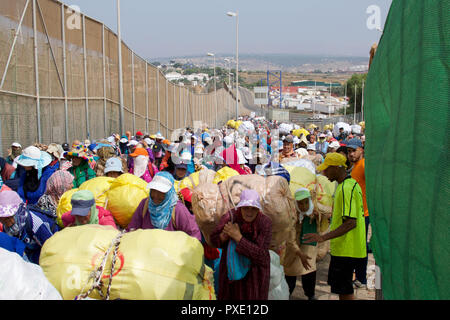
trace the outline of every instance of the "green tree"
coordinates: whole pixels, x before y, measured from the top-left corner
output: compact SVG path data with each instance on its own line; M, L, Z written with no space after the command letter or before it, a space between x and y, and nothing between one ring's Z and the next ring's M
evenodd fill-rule
M362 87L363 81L365 82L367 78L367 74L353 74L351 78L347 81L347 97L349 97L349 102L347 110L347 114L352 114L354 113L355 105L355 85L356 87L356 113L357 113L361 112L362 102Z

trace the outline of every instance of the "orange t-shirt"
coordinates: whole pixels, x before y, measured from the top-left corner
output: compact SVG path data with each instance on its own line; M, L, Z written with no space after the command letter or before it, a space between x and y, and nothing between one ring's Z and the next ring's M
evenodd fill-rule
M365 171L365 159L363 158L356 163L355 163L351 173L351 177L357 181L361 188L363 196L363 200L364 214L365 217L369 216L366 198L366 192Z

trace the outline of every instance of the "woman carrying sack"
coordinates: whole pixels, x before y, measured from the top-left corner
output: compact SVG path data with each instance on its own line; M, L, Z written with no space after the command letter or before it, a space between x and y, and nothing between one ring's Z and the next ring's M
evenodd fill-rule
M159 229L169 231L182 231L191 236L201 241L201 235L200 230L196 222L194 217L179 198L174 188L174 178L169 172L158 172L148 186L151 196L141 201L134 214L131 221L127 227L127 232L139 229Z
M253 190L243 190L241 196L240 201L235 210L230 211L222 217L218 225L211 235L211 244L223 250L220 263L218 300L268 300L270 277L270 260L269 247L272 235L272 221L262 213L259 194Z

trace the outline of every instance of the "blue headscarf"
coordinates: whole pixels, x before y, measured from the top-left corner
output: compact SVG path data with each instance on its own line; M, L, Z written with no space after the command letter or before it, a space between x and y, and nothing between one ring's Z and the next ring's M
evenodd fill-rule
M150 195L149 202L148 208L150 213L150 218L153 226L158 229L165 230L169 224L170 220L171 220L173 208L174 208L178 201L178 197L173 186L174 182L173 176L168 172L163 171L156 174L155 176L161 176L169 180L172 184L171 189L166 193L165 198L159 205L155 205Z

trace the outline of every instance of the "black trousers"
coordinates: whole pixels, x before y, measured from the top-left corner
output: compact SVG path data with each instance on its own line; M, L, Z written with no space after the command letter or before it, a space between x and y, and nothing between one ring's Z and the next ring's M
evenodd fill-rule
M316 271L315 271L302 276L301 277L302 285L304 292L305 296L309 298L314 297L315 293L316 279ZM296 276L285 276L289 289L290 295L292 294L296 286L296 282L297 278Z

